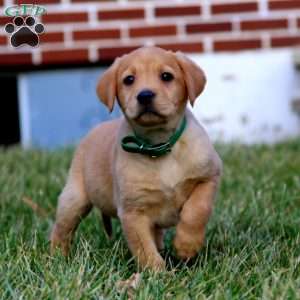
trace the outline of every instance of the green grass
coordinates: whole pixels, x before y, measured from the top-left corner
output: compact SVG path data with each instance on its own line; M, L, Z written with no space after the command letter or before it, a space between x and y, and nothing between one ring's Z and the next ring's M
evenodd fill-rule
M171 243L173 232L169 232L166 240L167 248L166 255L169 271L157 274L147 271L142 273L139 287L135 292L134 299L300 299L300 141L291 141L274 146L261 146L219 145L218 150L224 162L224 172L222 184L215 207L214 213L208 226L206 244L196 259L186 264L178 261L174 258ZM58 253L52 258L49 254L49 246L48 237L54 217L57 197L63 187L72 155L72 150L64 150L50 153L35 151L23 151L19 149L0 150L0 299L127 299L126 291L118 290L117 283L129 277L136 271L136 267L127 248L118 222L114 222L114 236L111 242L106 239L96 210L83 221L77 232L71 255L67 260ZM47 212L46 216L39 215L21 200L24 196L29 197Z

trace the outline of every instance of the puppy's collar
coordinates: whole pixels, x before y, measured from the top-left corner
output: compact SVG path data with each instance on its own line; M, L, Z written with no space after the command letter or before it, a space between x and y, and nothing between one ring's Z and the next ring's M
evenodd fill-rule
M147 141L136 135L129 135L123 138L121 142L122 149L126 151L133 153L138 153L151 156L152 157L159 157L171 152L171 149L181 136L183 132L186 127L186 117L184 116L179 128L175 132L168 140L167 142L154 145L151 144Z

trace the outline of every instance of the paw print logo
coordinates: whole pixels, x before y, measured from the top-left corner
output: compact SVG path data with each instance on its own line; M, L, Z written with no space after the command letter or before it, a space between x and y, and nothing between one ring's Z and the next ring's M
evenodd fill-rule
M36 23L35 19L31 16L26 17L25 20L22 16L18 16L14 18L13 23L8 23L5 27L5 31L10 34L12 34L10 39L12 47L17 47L26 44L32 47L38 46L39 42L39 34L42 34L44 31L44 25L40 23Z

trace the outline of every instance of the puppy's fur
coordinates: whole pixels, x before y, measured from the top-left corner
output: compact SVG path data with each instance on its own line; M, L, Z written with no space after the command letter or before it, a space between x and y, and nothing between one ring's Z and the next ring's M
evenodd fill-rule
M175 53L152 47L144 47L117 59L101 78L97 90L100 100L112 111L116 98L125 117L100 124L90 132L82 141L78 147L73 160L66 185L59 199L55 223L51 236L51 248L60 247L66 256L68 253L73 234L81 219L95 206L100 209L106 223L110 216L119 218L130 249L141 267L148 266L153 269L163 269L165 264L158 250L162 249L164 230L169 227L176 226L176 233L174 244L178 256L185 259L195 256L204 242L205 228L211 213L214 199L219 182L221 170L221 161L204 130L186 107L188 99L192 105L204 88L206 80L203 71L189 59L180 53ZM155 144L167 141L179 126L185 114L187 121L187 126L181 137L173 147L171 152L163 156L155 158L144 155L125 152L121 147L120 141L124 136L135 133L146 138ZM144 89L152 90L155 96L151 110L145 110L137 100L137 95ZM160 76L164 72L170 72L174 78L169 81L163 81ZM123 79L130 75L135 77L131 85L124 84Z

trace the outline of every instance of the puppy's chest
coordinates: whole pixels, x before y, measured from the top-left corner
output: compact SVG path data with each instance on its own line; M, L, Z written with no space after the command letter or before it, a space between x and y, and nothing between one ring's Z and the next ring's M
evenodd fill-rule
M170 201L175 202L176 206L181 206L183 201L190 195L192 189L199 179L200 173L198 167L188 162L183 159L175 159L171 157L167 163L162 165L159 173L160 189L164 196L166 201Z
M161 196L153 200L156 204L156 210L154 215L157 225L164 227L168 227L177 224L182 207L192 193L192 191L199 180L199 174L194 166L186 164L182 164L182 161L175 160L160 167L159 172L159 177L156 182L157 194Z

